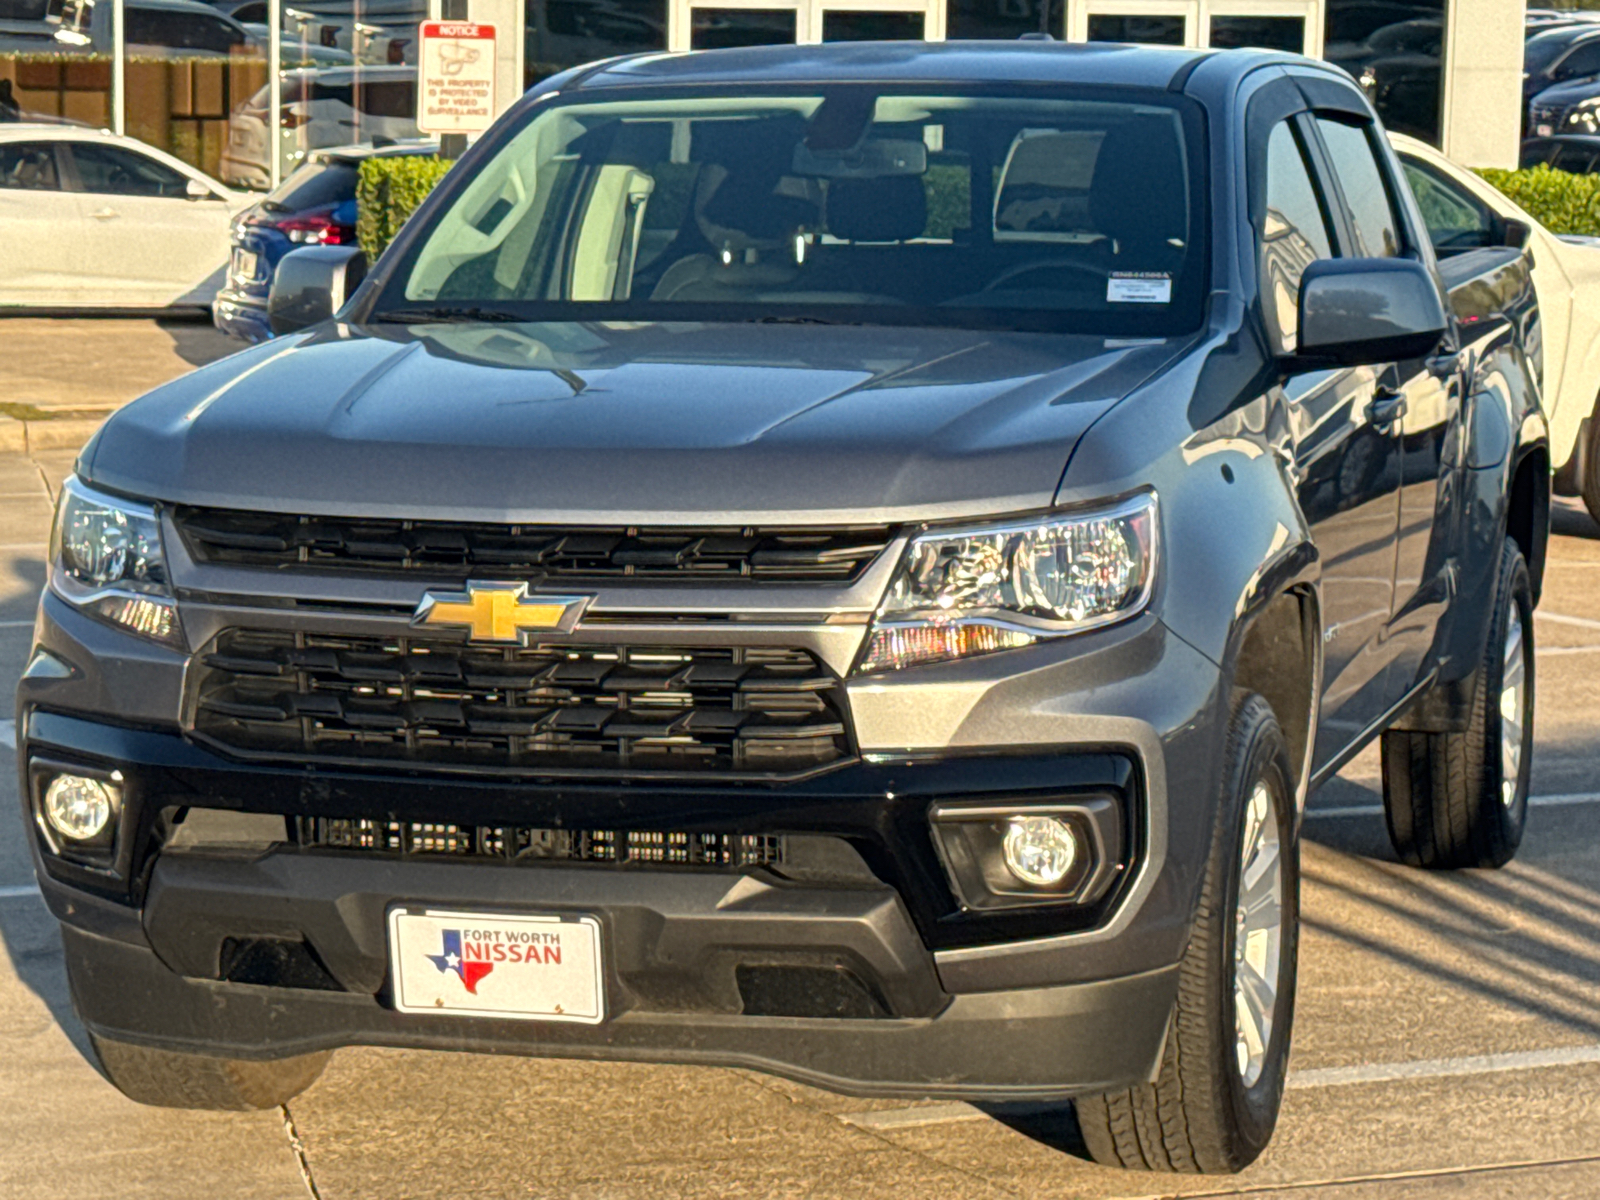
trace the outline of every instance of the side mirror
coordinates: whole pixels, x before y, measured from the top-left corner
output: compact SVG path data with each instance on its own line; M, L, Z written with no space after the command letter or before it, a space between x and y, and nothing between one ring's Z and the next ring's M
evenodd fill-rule
M1324 259L1310 264L1302 276L1296 358L1308 366L1349 366L1401 361L1429 356L1438 346L1450 325L1441 292L1431 273L1421 264L1408 259L1386 258L1378 259Z
M267 308L269 323L275 335L293 332L331 318L343 305L365 276L367 263L364 254L358 247L343 245L307 247L290 252L278 264L270 289Z
M1506 218L1502 220L1503 230L1503 243L1505 247L1519 249L1526 247L1531 237L1532 231L1530 226L1526 222L1513 218Z
M192 201L198 201L208 199L217 199L215 193L203 183L197 179L189 178L186 183L185 193L187 198Z

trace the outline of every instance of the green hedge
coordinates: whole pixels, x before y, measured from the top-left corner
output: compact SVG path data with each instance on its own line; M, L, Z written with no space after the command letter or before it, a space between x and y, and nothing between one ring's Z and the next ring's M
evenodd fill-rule
M357 239L370 265L392 240L411 213L417 208L452 165L451 161L421 156L369 157L361 163L357 187L358 214L357 223Z
M1600 236L1600 175L1574 174L1553 169L1544 163L1529 169L1515 170L1486 169L1480 172L1484 179L1510 198L1553 233Z

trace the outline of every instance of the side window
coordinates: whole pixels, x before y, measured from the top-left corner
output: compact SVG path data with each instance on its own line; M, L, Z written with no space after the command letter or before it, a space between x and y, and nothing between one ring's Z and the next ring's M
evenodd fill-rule
M180 173L142 154L119 147L88 142L75 142L72 147L72 154L84 191L92 193L148 197L169 197L184 198L188 179Z
M1371 142L1371 128L1365 125L1349 124L1327 117L1318 117L1318 124L1334 172L1344 194L1358 243L1355 254L1368 257L1390 257L1400 255L1405 247L1389 192Z
M1409 158L1401 158L1407 181L1416 199L1431 242L1439 255L1494 245L1497 239L1495 218L1487 206L1456 183L1429 166Z
M1553 77L1558 80L1568 80L1593 75L1600 72L1600 40L1584 42L1575 48L1555 69Z
M0 188L41 191L61 191L54 147L48 143L10 142L0 144Z
M1290 122L1280 122L1269 137L1266 160L1266 210L1261 232L1260 267L1264 310L1281 352L1293 352L1297 335L1299 286L1305 268L1316 259L1333 257L1332 240L1325 205L1318 194L1303 147Z

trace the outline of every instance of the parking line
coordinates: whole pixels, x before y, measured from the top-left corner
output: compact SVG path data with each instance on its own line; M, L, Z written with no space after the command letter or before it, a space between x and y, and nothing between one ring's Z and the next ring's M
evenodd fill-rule
M1385 811L1381 804L1360 805L1322 808L1311 807L1306 810L1305 817L1340 818L1380 815ZM1600 793L1570 793L1530 797L1528 802L1531 807L1559 807L1595 803L1600 803Z
M1473 1076L1574 1066L1600 1064L1600 1045L1590 1044L1555 1049L1290 1071L1285 1087L1296 1090ZM1048 1104L1017 1104L995 1105L990 1112L962 1101L839 1115L842 1121L864 1129L888 1131L988 1119L995 1115L1023 1115L1050 1111L1061 1106Z
M1545 620L1550 622L1587 628L1600 629L1600 620L1544 611L1536 610L1534 614L1536 620Z
M25 885L0 886L0 899L9 899L31 897L39 897L41 894L37 884L29 884Z
M31 619L26 620L14 620L0 621L0 629L23 628L31 628L36 622Z

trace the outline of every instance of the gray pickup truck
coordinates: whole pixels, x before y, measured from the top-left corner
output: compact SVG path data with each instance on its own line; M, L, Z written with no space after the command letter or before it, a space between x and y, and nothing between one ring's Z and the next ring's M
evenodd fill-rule
M355 249L312 247L283 260L271 307L283 336L168 384L109 419L64 487L33 650L17 700L22 792L40 885L61 926L74 1000L110 1081L145 1103L222 1108L276 1105L312 1083L335 1048L360 1044L749 1067L866 1095L1074 1103L1087 1146L1104 1163L1187 1171L1237 1171L1267 1144L1284 1088L1297 969L1297 842L1307 794L1380 736L1389 827L1401 858L1432 869L1505 863L1525 824L1533 705L1532 620L1545 555L1550 471L1540 407L1537 311L1519 238L1437 262L1401 169L1360 91L1338 71L1294 56L1020 42L779 47L609 60L537 87L459 162L367 275Z

